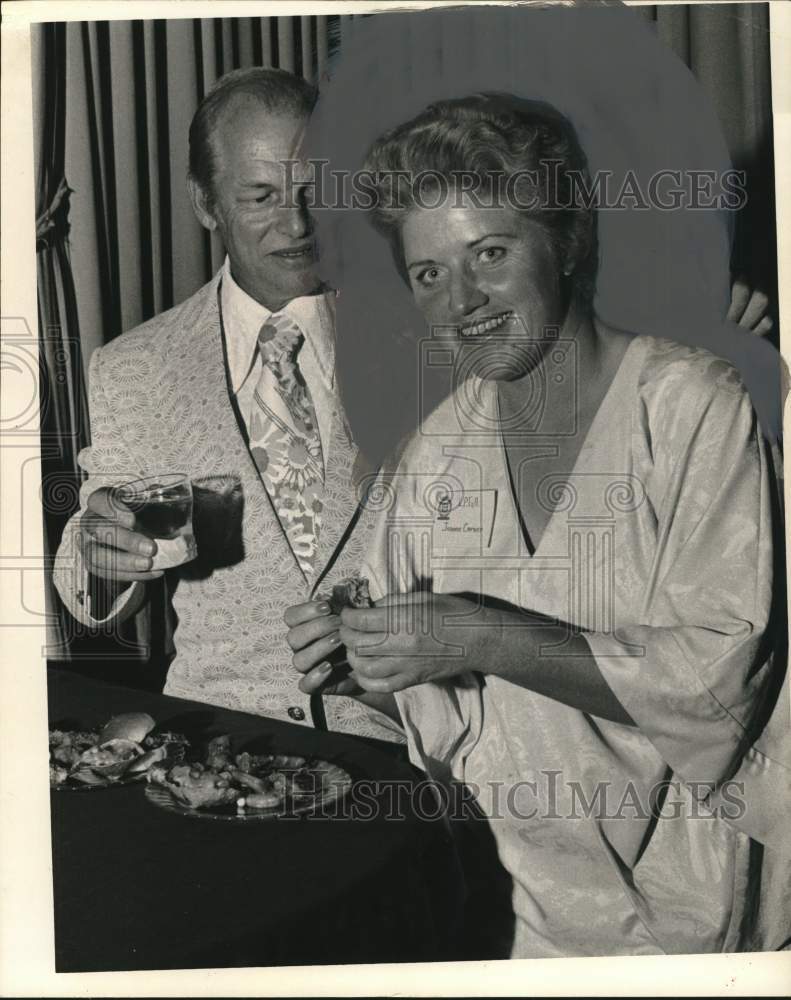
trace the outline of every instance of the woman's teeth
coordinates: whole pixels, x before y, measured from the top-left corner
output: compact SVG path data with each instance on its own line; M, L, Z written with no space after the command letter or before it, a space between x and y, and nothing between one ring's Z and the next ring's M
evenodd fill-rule
M489 318L460 328L460 333L462 337L467 338L490 332L497 329L513 316L512 312L508 311Z

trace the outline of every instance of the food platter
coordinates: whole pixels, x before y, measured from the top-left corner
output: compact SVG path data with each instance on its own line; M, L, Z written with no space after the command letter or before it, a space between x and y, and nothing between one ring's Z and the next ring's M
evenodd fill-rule
M335 764L314 757L233 750L231 737L227 734L193 742L181 734L158 730L152 717L144 713L127 713L112 718L99 730L49 729L50 789L58 792L128 786L145 780L147 801L169 812L198 818L240 822L309 814L345 797L353 783L347 771Z
M149 767L167 760L174 764L183 758L189 745L187 738L179 733L155 732L155 721L145 713L127 713L111 718L101 729L79 730L54 728L49 731L50 788L54 791L92 790L126 786L144 780Z
M349 774L339 766L322 760L311 760L306 763L315 786L304 793L288 792L277 805L258 808L241 808L234 803L217 806L194 808L178 800L166 787L150 782L145 789L145 795L149 802L162 809L178 815L203 820L223 821L235 823L251 822L311 814L342 799L352 787L352 780Z

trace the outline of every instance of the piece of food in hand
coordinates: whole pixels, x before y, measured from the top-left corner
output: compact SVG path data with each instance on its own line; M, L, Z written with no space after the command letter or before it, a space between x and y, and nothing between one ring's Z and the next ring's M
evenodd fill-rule
M368 578L355 575L343 579L334 585L331 592L316 595L316 599L326 601L329 605L332 613L338 615L345 607L356 608L368 608L374 606L370 596Z
M103 727L100 733L100 739L102 743L117 739L125 739L140 744L155 727L155 721L148 713L136 712L118 714L111 718Z
M344 608L369 608L374 606L370 596L368 579L356 574L341 580L333 586L331 593L325 593L317 595L316 599L326 601L329 605L331 613L339 616ZM346 659L346 653L344 647L339 647L330 655L329 660L333 668L332 672L327 676L322 685L315 693L320 694L349 675L351 669Z

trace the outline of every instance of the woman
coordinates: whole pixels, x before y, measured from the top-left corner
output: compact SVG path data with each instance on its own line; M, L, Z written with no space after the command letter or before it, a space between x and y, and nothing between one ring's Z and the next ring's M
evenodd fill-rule
M470 785L489 822L502 864L513 879L514 957L720 951L746 947L753 915L750 838L731 825L745 807L729 783L775 695L783 664L770 648L775 633L772 479L769 458L749 399L732 367L703 350L606 328L591 313L596 261L594 215L578 198L586 162L570 124L552 108L496 94L438 103L375 142L367 165L382 181L374 219L432 332L431 349L453 349L454 392L424 421L393 472L381 475L369 498L382 509L367 571L378 607L335 615L319 604L289 610L290 641L306 692L327 686L331 653L343 643L352 673L329 690L359 694L388 711L406 729L412 759L432 775Z

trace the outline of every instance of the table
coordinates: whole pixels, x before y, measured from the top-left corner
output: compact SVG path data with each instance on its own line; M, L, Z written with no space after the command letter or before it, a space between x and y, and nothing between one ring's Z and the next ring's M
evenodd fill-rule
M453 958L453 915L459 911L461 887L454 851L442 820L418 814L423 796L412 798L423 780L415 768L368 741L105 683L61 670L48 671L50 725L92 727L123 711L146 711L163 727L203 739L228 732L237 746L254 739L284 752L318 756L340 764L356 781L377 782L375 796L367 796L371 816L282 819L242 823L203 820L169 813L146 801L143 785L72 791L54 790L51 795L56 970L62 972L432 960Z

